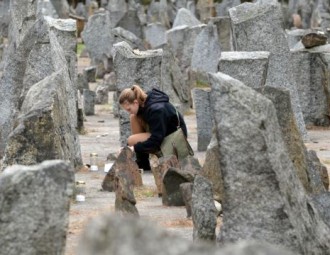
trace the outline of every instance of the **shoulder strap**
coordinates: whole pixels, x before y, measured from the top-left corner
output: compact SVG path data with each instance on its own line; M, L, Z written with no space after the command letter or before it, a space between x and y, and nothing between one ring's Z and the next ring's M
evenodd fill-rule
M181 128L180 127L180 120L178 112L176 108L175 108L178 121L178 124L177 129Z

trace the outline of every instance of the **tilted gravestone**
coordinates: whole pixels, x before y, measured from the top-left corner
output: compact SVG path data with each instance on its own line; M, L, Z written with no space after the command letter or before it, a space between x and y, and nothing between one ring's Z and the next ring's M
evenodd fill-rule
M217 17L213 17L209 18L209 22L212 22L217 27L217 31L220 44L220 48L222 52L227 51L232 51L233 49L232 35L231 26L231 21L229 17L230 16L220 16L218 15Z
M181 71L178 60L173 53L169 45L165 43L162 48L163 52L162 62L161 69L161 90L168 94L171 103L176 106L179 112L183 113L190 109L191 103L191 92L190 85L185 82L185 75Z
M152 49L155 48L156 48L166 43L166 27L160 23L151 23L147 25L145 29L145 39Z
M267 86L282 87L289 89L291 96L291 101L298 127L303 139L307 139L307 134L301 108L295 80L294 81L290 52L284 29L282 26L282 11L280 5L277 0L272 0L268 1L261 1L254 3L245 3L229 9L229 14L232 22L234 41L234 49L237 51L270 51L269 62L266 84Z
M218 64L221 52L218 35L217 28L212 22L209 22L201 31L196 38L193 50L193 53L191 61L191 70L199 72L216 72L218 69Z
M40 18L28 32L24 31L25 37L14 54L13 60L8 63L8 71L1 82L5 82L6 86L12 85L14 90L3 87L6 98L0 108L12 107L4 111L12 112L4 115L4 122L0 124L3 128L3 135L7 134L4 156L4 166L14 164L22 164L31 165L50 159L64 159L69 160L75 168L79 168L82 164L79 140L77 129L78 122L77 111L77 88L71 78L70 68L67 64L65 53L58 41L58 31L47 21ZM25 55L24 62L20 59ZM15 120L16 125L12 126Z
M329 45L322 47L318 47L320 50L309 50L307 49L295 50L291 53L293 69L295 69L294 76L297 81L297 88L304 120L307 126L313 125L324 126L330 126L330 110L329 112L330 98L329 94L330 88L329 74L330 72L330 54L326 52L330 49Z
M200 25L201 23L189 10L184 8L180 8L177 13L174 21L172 27L173 28L186 25L187 26L191 27Z
M193 231L193 238L194 242L205 241L211 242L215 242L216 238L216 231L215 231L217 223L216 219L217 217L217 211L213 200L212 183L204 177L199 175L197 175L194 179L192 198L192 218L194 226Z
M276 110L277 118L282 134L282 138L287 150L289 158L290 158L294 166L298 176L306 192L310 194L315 194L325 191L321 181L321 172L316 170L312 164L316 160L309 157L306 147L301 137L295 120L290 101L290 94L288 90L281 88L277 88L266 86L266 87L256 90L272 101ZM316 180L318 176L319 181Z
M0 238L1 254L24 254L28 255L37 254L64 254L69 218L70 197L73 193L74 183L74 172L67 162L57 160L52 161L46 161L38 165L30 166L15 165L7 168L0 176Z
M133 50L126 42L121 42L114 45L114 67L116 76L117 92L118 96L123 89L132 87L132 85L137 84L145 91L151 90L153 88L161 89L161 73L162 51L161 49L144 51ZM123 146L127 144L127 139L130 134L129 116L124 110L120 108L119 111L120 133L120 139Z
M255 239L285 246L292 251L301 254L322 254L327 253L330 247L330 229L325 223L315 205L306 193L299 179L285 147L273 103L269 100L249 87L225 74L209 74L212 85L212 92L211 96L219 145L220 165L224 180L223 221L217 240L221 243L232 242L243 239Z
M111 30L113 27L112 21L111 23L109 12L102 12L90 16L82 32L81 36L84 42L86 48L91 59L92 65L97 66L97 77L102 77L104 73L110 71L109 68L111 65L111 60L110 60L112 56L111 52L114 41L114 36Z
M18 2L12 1L11 16L11 26L10 41L8 53L8 61L6 61L5 72L0 82L2 91L0 107L2 114L0 118L0 156L4 155L6 148L5 164L19 163L24 164L35 164L47 159L69 159L76 168L81 164L81 158L79 140L76 129L78 124L77 109L77 90L75 82L75 66L76 55L71 53L75 50L75 29L71 20L58 23L50 18L46 20L41 17L37 21L37 7L36 2ZM42 91L37 90L52 79L56 82L50 85L49 89ZM56 130L53 143L50 147L49 136L47 132L53 132ZM55 118L57 123L44 123L46 119L52 122ZM38 123L34 119L43 115ZM44 146L51 150L43 151ZM17 153L18 148L21 148L21 153ZM27 15L34 18L23 18ZM44 126L53 127L47 130ZM63 107L57 110L59 106Z
M246 52L234 51L232 52L223 52L220 58L218 68L219 72L224 73L234 78L243 82L247 86L254 88L260 88L264 87L266 82L268 69L269 59L270 53L264 51L250 52Z
M206 151L207 147L211 141L212 133L213 122L210 104L210 98L211 88L194 88L192 91L193 95L195 112L196 112L197 135L197 147L198 151Z

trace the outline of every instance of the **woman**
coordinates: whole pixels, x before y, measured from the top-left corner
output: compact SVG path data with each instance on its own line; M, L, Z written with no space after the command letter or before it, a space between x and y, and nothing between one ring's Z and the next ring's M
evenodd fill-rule
M146 93L137 85L134 85L130 88L124 89L119 96L119 105L130 114L130 122L132 135L129 137L127 142L128 146L133 146L136 153L137 160L136 161L140 168L146 170L150 170L149 157L149 153L155 154L159 152L161 143L166 136L177 130L178 122L178 115L180 120L179 124L183 132L187 137L187 129L182 115L176 111L175 107L170 103L168 95L157 89L153 89Z

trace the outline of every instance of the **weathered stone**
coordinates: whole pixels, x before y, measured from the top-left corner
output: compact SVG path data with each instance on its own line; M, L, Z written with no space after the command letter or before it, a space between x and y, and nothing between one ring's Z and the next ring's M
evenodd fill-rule
M191 27L196 26L201 24L201 23L189 10L184 8L180 8L178 11L173 24L172 28L178 27L181 26L186 26Z
M158 23L166 29L172 28L171 27L171 23L173 23L173 17L171 20L170 15L170 11L171 5L172 3L167 2L169 1L163 0L158 1L156 0L152 0L147 9L147 23Z
M186 74L191 65L191 60L193 53L195 42L198 35L206 25L202 24L193 27L183 26L174 27L166 32L167 40L170 47L174 55L178 60L181 71L184 75L185 82L188 78Z
M330 230L318 212L312 200L307 196L288 155L283 141L274 106L271 101L240 82L222 73L210 74L212 84L212 92L211 96L217 131L217 136L219 140L220 164L224 179L223 222L217 241L221 243L247 239L254 239L282 245L292 251L301 254L319 254L326 253L330 247ZM313 232L313 237L309 234Z
M161 255L181 255L185 254L196 255L204 254L213 255L250 255L254 254L267 255L273 255L277 254L286 255L295 255L279 245L272 245L268 243L257 241L240 241L235 244L229 244L224 247L218 247L208 244L194 244L189 240L184 239L170 233L159 227L153 222L149 222L143 219L136 219L136 217L117 217L119 215L107 214L92 219L88 224L83 234L78 246L78 254L83 255L88 255L92 254L97 255L107 254L112 255L116 254L120 255L137 254L152 255L156 254Z
M194 242L204 241L215 242L216 238L216 234L215 231L217 223L216 220L217 211L214 204L213 200L212 183L204 177L197 175L194 180L192 198L192 218L194 227L193 230L193 238Z
M95 113L95 109L96 95L95 91L94 91L87 89L83 89L83 109L86 116L94 115Z
M130 9L132 10L128 10L118 22L116 25L116 27L120 27L131 32L137 36L139 38L143 38L142 25L137 12L138 11Z
M180 189L180 184L187 182L191 182L194 180L194 176L198 173L195 171L184 171L180 169L172 167L171 167L164 173L163 178L163 183L165 191L162 195L162 202L164 205L171 206L184 206L184 203Z
M156 155L152 155L150 162L151 168L154 178L158 193L158 196L161 197L162 195L166 196L166 191L163 186L163 178L164 174L170 167L179 168L179 162L176 156L172 155L164 157L162 157L158 159Z
M89 90L89 85L86 75L83 73L78 73L76 82L77 86L77 89L81 92L79 93L83 94L83 90L85 89Z
M108 94L109 92L108 87L106 86L98 86L96 89L95 93L96 93L95 103L98 104L108 104L109 98Z
M282 11L280 5L277 0L272 0L268 1L259 1L255 3L244 3L238 6L229 9L229 13L232 23L234 39L235 51L269 51L270 53L266 85L276 87L283 87L289 89L291 97L292 108L294 112L299 130L304 140L307 139L307 134L301 108L295 80L294 80L291 60L290 51L282 24Z
M323 33L308 33L303 36L301 40L303 45L306 47L304 48L311 48L316 46L325 45L327 42L327 36Z
M65 19L69 17L69 8L70 8L67 0L50 0L56 11L60 19Z
M87 78L87 82L96 82L96 66L90 66L88 67L87 67L83 69L83 73L86 77Z
M218 66L219 60L221 53L218 35L217 28L212 22L209 22L201 31L198 35L195 40L191 62L191 69L195 71L204 72L215 72L218 70Z
M216 12L217 15L215 16L228 16L228 10L231 8L241 4L241 0L224 0L220 2L218 2L215 4Z
M181 160L180 159L181 170L191 172L197 171L197 172L201 170L201 166L199 162L198 158L197 158L193 156L187 156L187 157Z
M103 190L110 191L114 191L115 184L113 183L118 173L123 172L125 172L125 177L126 175L128 179L128 183L132 183L132 185L137 186L141 186L143 185L142 180L141 174L140 174L138 166L134 160L134 154L133 152L129 147L125 146L121 151L110 170L105 177L102 183L102 186Z
M232 40L233 40L232 36L231 25L231 21L229 17L230 16L219 16L218 14L218 17L211 17L208 22L212 22L217 27L218 39L219 39L221 52L228 51L232 51L233 49L233 44Z
M211 181L213 189L214 199L219 202L222 202L224 194L223 178L221 169L220 164L220 158L218 141L216 137L216 131L214 127L212 133L213 133L212 137L207 149L205 157L205 162L204 162L202 170L200 174L206 178L210 181Z
M25 2L20 4L15 0L11 1L12 7L10 12L11 26L9 36L9 43L7 55L3 60L5 64L4 67L4 71L0 81L1 92L0 95L0 109L1 113L0 118L0 158L3 157L6 144L9 135L13 128L14 119L17 115L19 104L19 98L21 93L24 76L25 71L27 67L27 61L21 61L27 59L35 44L35 40L42 37L41 31L45 25L45 20L39 20L39 22L35 23L36 19L35 16L37 5L37 1L33 2ZM33 18L28 18L30 16Z
M309 179L312 184L311 186L317 191L314 193L320 193L329 190L329 177L327 169L327 167L321 163L315 151L311 150L308 150L308 154L309 174Z
M291 51L291 56L294 72L294 76L297 82L297 88L304 120L307 126L313 125L322 126L330 126L330 114L329 110L330 98L329 94L330 88L330 84L328 80L330 69L329 67L330 63L330 54L328 52L329 47L322 49L321 48L325 46L321 46L309 49L295 50ZM320 50L314 50L317 48Z
M115 180L115 192L116 196L115 203L115 210L117 213L126 214L130 214L139 216L138 210L137 209L135 205L136 203L133 190L134 184L133 184L131 179L128 175L128 172L120 171L116 173Z
M201 89L203 88L196 88L192 90L193 95L195 112L196 112L197 134L197 147L198 151L206 151L207 147L211 141L212 133L213 122L211 110L210 105L210 97L211 89L209 88Z
M181 71L178 60L175 56L170 47L168 43L162 46L163 51L163 55L161 67L161 90L168 94L170 100L174 105L178 105L182 110L179 110L179 112L185 112L189 109L191 105L190 86L185 81L185 75Z
M166 27L160 23L151 23L150 25L149 23L145 29L145 39L152 49L159 47L164 44L166 43Z
M161 84L161 72L162 50L154 50L142 51L134 50L125 42L114 44L114 66L117 84L117 94L119 95L122 90L135 84L139 85L146 91L150 90L153 88L160 88ZM120 137L122 146L126 145L127 137L131 134L129 122L129 115L123 109L119 109Z
M113 26L111 22L109 12L103 12L101 13L95 14L89 17L88 21L83 30L81 36L83 40L92 64L93 65L97 66L97 76L100 77L106 72L109 71L109 67L111 66L111 60L112 54L111 52L114 41L114 37L111 30Z
M130 46L134 49L144 50L144 46L142 40L133 33L120 27L117 27L112 29L112 32L114 36L114 44L120 42L124 41L130 44Z
M0 238L1 254L24 254L28 255L37 254L64 254L69 217L70 196L72 196L74 184L74 171L69 165L63 161L57 160L55 161L46 161L41 164L27 167L28 166L17 165L6 168L0 177Z
M247 86L254 88L261 88L265 85L267 77L269 59L270 53L261 51L253 52L242 52L235 51L231 52L223 52L221 55L218 67L219 71L228 75L234 78L243 82Z
M315 207L316 207L320 215L324 221L328 226L330 229L330 193L329 191L325 191L325 192L319 194L312 197L314 204L315 202Z
M307 33L305 32L310 30L300 29L294 29L292 30L286 30L288 45L289 43L289 48L292 49L295 47L298 42L301 42L302 37Z
M290 94L288 90L279 88L269 87L267 86L258 90L258 91L266 97L271 100L274 105L276 112L278 123L281 129L282 135L282 139L287 149L288 155L292 162L297 172L297 175L301 182L307 193L313 193L317 191L311 186L309 173L308 168L308 159L307 150L300 135L294 116L291 105L290 98Z
M180 191L182 195L182 196L185 206L187 214L187 218L190 218L192 215L192 201L193 183L191 182L186 182L188 183L184 183L180 184Z

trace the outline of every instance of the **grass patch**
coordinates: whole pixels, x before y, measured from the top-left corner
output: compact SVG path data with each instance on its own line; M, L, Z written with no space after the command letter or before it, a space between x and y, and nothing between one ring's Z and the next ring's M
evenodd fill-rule
M79 56L82 52L84 50L85 46L83 43L78 43L77 46L77 55Z
M196 80L195 87L198 88L210 88L210 86L208 82L201 80Z
M136 199L145 199L143 198L153 197L158 195L157 189L155 187L147 186L143 186L139 187L135 187L134 190L134 195Z

